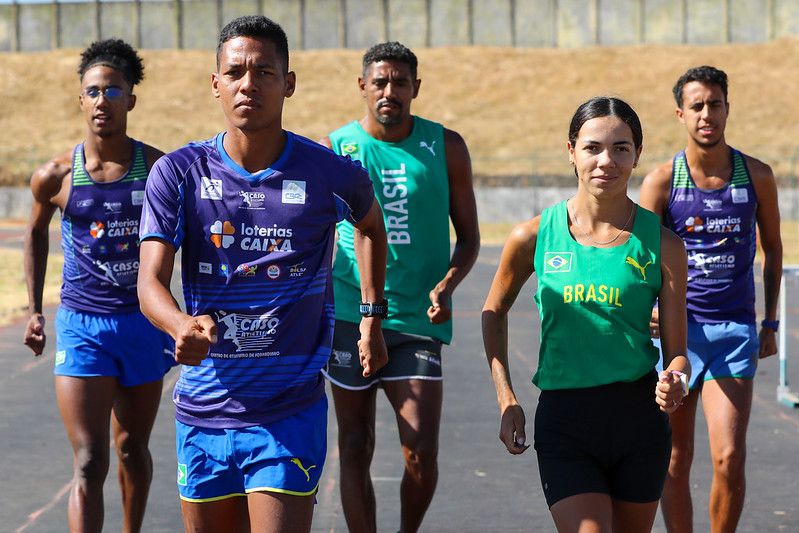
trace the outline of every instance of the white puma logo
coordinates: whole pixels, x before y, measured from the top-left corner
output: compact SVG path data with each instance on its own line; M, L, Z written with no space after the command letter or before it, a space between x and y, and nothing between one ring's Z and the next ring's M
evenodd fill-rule
M316 465L312 465L307 468L308 469L304 468L299 458L294 458L290 461L295 464L305 473L308 482L309 480L310 482L310 478L309 471L312 469L316 467Z
M428 145L426 141L421 141L419 145L420 148L425 148L429 150L434 157L436 154L434 150L434 146L436 142L436 140L432 141L432 145Z

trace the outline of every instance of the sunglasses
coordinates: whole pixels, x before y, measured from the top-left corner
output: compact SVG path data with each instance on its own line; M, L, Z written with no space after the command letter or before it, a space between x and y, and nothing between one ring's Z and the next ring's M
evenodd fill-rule
M100 89L93 87L83 90L82 94L89 99L94 100L98 99L101 93L105 98L105 99L111 102L119 102L125 95L125 91L118 87L109 87L104 89Z

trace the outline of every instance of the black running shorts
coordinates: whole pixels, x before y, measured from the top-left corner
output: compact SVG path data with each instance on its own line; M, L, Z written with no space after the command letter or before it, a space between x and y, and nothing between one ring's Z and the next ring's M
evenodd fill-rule
M614 499L636 503L659 501L669 465L671 449L671 430L668 417L655 402L655 390L657 375L653 372L632 383L615 383L592 388L542 391L535 416L535 442L542 485L549 508L559 500L575 495L587 493L605 493Z

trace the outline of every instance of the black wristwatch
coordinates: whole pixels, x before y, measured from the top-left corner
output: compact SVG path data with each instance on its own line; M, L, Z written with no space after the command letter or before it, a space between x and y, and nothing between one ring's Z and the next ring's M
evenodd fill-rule
M359 312L364 317L371 317L378 316L384 319L386 319L388 315L388 300L383 298L383 301L379 303L359 302Z
M767 327L774 330L776 333L778 330L779 324L779 320L774 321L762 320L761 323L761 327Z

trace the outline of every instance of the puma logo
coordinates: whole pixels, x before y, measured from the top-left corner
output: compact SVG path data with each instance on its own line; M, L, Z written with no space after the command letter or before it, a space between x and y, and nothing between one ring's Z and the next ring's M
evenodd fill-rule
M642 266L638 264L636 260L628 256L626 259L626 263L631 265L641 271L644 282L646 280L646 276L645 271L646 267L653 263L649 261L644 265Z
M308 482L309 480L310 482L310 477L309 472L311 469L316 468L316 465L312 465L310 466L306 469L298 458L294 458L290 461L295 464L305 473Z
M426 141L421 141L419 145L420 148L425 148L429 150L434 157L436 154L434 150L434 146L436 142L435 139L432 143L432 145L428 145Z

